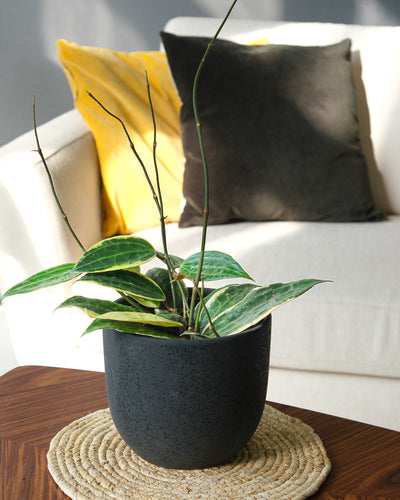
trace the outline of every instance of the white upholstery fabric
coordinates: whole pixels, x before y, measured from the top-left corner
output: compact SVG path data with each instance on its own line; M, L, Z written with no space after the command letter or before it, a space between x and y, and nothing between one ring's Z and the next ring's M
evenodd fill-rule
M31 131L0 149L0 293L4 293L12 285L45 268L76 260L81 252L66 227L53 198L48 179L37 152L32 151L37 147ZM1 304L2 331L10 331L11 342L18 364L35 364L84 367L85 359L90 359L93 350L91 338L81 343L79 337L85 320L78 311L68 310L52 312L71 292L71 285L67 284L27 295L18 296L7 299ZM42 149L52 174L61 203L78 235L87 247L101 240L100 178L96 151L93 138L77 111L73 110L40 127L38 131ZM99 361L88 362L88 368L102 368L102 355L99 349Z
M319 372L302 370L290 370L271 367L269 375L267 399L273 401L291 405L367 423L400 431L399 414L399 380L394 378L374 377L336 373Z
M245 222L209 227L207 249L218 250L231 254L259 284L291 281L304 278L320 278L334 281L318 286L302 297L273 313L273 331L271 363L274 367L396 377L400 377L400 288L398 284L399 272L388 272L399 268L398 253L400 246L400 217L396 216L383 223L309 223L287 222ZM201 227L179 229L176 224L170 224L167 229L171 253L185 257L199 250ZM161 250L161 239L157 228L139 233Z
M77 258L80 251L65 225L56 206L45 170L37 151L33 131L0 148L0 188L1 234L13 234L14 238L7 240L1 239L1 258L11 258L23 264L23 274L30 274L47 266ZM73 110L39 128L38 133L42 149L52 174L60 201L70 221L85 245L93 244L101 238L100 178L95 147L93 138L77 111ZM0 284L0 291L4 287L3 280Z

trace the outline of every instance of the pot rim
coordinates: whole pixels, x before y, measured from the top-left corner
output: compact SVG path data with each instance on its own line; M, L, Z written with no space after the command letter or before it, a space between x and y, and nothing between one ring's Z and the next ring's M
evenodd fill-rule
M205 342L208 344L221 342L234 341L234 339L238 339L256 330L262 326L267 322L271 320L271 313L267 317L261 320L254 325L251 326L240 332L234 334L230 334L226 336L206 338L202 337L197 337L193 339L188 339L183 337L169 338L164 338L155 336L136 333L119 332L118 330L114 329L103 329L103 333L110 332L115 332L121 335L133 335L137 337L147 338L149 342L150 341L164 342L164 343L168 344L185 341L196 342Z

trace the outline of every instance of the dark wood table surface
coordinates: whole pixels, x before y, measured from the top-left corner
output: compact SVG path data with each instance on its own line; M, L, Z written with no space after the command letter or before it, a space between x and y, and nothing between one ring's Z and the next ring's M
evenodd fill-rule
M68 369L28 366L13 369L0 378L0 500L64 500L68 498L56 485L48 472L46 456L50 441L57 432L72 421L107 406L104 378L102 373ZM367 500L400 499L400 433L393 431L323 414L278 404L272 404L278 409L301 419L312 427L322 439L332 464L332 469L326 481L312 498L328 500Z

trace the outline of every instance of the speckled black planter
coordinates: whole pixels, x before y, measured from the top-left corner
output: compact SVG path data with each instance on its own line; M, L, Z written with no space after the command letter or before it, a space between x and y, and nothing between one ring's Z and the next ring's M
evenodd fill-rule
M181 339L162 339L130 334L122 334L112 330L103 330L107 396L113 421L124 440L137 454L149 462L163 467L184 469L203 468L218 465L230 459L244 447L255 431L262 414L266 395L269 365L271 321L270 315L265 321L243 333L218 339L187 340Z

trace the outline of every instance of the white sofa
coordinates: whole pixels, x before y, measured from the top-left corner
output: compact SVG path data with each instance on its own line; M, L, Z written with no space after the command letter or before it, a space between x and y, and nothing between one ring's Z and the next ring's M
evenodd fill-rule
M353 41L354 76L357 89L362 145L366 153L375 205L387 213L389 219L383 222L343 223L287 222L246 222L209 227L208 248L225 251L233 255L260 284L310 277L334 280L332 284L324 284L273 314L273 334L268 399L400 430L400 143L399 138L400 88L400 27L376 27L297 23L267 23L259 21L230 20L221 36L243 42L256 33L268 37L271 43L321 45L337 42L348 37ZM57 211L48 182L35 148L33 134L29 132L0 149L0 292L33 273L47 267L74 260L81 254ZM2 356L0 370L4 371L13 365L37 364L103 370L101 332L79 337L89 319L75 309L52 311L72 290L68 284L31 294L7 298L0 306ZM41 144L53 174L62 204L79 236L87 246L101 239L100 173L93 138L77 111L71 110L39 128ZM174 223L168 226L171 252L183 256L198 250L200 227L179 229ZM164 29L180 34L212 34L217 24L215 19L175 18ZM160 241L158 228L142 232L159 247ZM75 292L81 293L82 284L74 284Z

